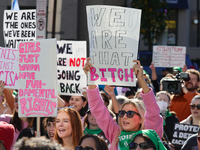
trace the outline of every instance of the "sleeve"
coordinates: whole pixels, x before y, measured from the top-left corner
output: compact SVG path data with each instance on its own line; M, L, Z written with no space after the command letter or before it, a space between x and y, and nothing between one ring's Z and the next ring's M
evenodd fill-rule
M97 123L100 128L104 133L107 139L112 143L113 140L117 134L118 133L120 132L119 126L113 119L110 115L110 113L106 106L105 106L101 97L97 86L95 89L87 89L88 101L90 109L92 114L95 118Z
M0 115L0 121L3 121L9 124L11 119L12 115L7 114L4 114Z
M144 94L142 90L141 95L143 99L146 109L145 117L145 121L144 124L146 129L150 129L155 130L160 138L161 139L162 139L163 131L163 119L160 115L160 110L156 102L156 99L152 89L150 87L150 91L148 93Z

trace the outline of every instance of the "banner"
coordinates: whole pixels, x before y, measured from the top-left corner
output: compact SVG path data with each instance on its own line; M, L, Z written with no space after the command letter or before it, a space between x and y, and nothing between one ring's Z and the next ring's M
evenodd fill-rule
M87 86L86 80L86 76L83 70L84 65L86 61L86 41L58 41L57 44L57 75L59 90L59 94L64 95L82 95L83 89L83 88Z
M178 67L183 68L184 64L185 66L186 51L186 47L174 46L153 46L153 62L155 67Z
M19 99L18 104L19 102L19 117L38 117L57 116L57 76L56 72L57 68L56 63L57 56L56 51L56 39L50 39L46 40L41 40L29 42L24 42L20 43L18 47L19 51L19 88L18 93Z
M199 129L199 127L194 125L184 124L182 124L176 123L174 127L174 131L173 136L171 143L172 144L177 148L179 148L177 149L181 148L185 141L192 135L198 133Z
M4 35L4 39L5 47L13 48L17 48L18 43L22 41L29 41L36 40L36 10L4 10L4 18L3 25Z
M140 28L141 10L137 9L120 7L114 6L104 6L96 5L94 6L87 6L87 18L88 30L90 45L90 54L91 62L94 67L88 75L88 84L110 85L133 86L136 84L136 79L132 69L133 65L134 65L132 61L137 59Z
M9 48L0 47L0 80L4 81L6 84L5 88L18 89L18 51L17 49L13 49Z

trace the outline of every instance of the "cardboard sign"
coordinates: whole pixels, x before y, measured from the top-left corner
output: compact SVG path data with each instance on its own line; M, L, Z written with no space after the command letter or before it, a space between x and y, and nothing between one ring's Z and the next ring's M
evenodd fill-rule
M186 51L186 47L172 46L153 46L153 62L155 67L180 67L182 68L185 64Z
M18 43L22 41L27 41L36 40L36 10L5 10L4 13L4 20L3 24L4 34L4 39L5 47L13 48L17 48Z
M141 10L137 9L128 8L113 6L100 6L97 5L93 6L87 6L87 17L88 29L90 45L90 53L91 63L93 64L94 68L91 69L91 73L88 74L88 84L113 85L134 86L136 82L135 78L135 74L134 74L132 69L133 65L134 65L132 61L137 59L138 47L139 36L140 28Z
M18 93L19 99L18 104L19 102L19 117L38 117L57 116L57 76L56 72L57 68L56 61L57 57L56 48L56 39L49 39L47 40L42 40L27 42L20 43L18 47L19 51L19 89Z
M0 47L0 80L4 81L6 84L5 88L18 89L18 51L17 49L13 49L9 48Z
M183 147L182 146L187 139L192 135L197 133L199 129L199 127L197 126L186 124L182 124L176 123L174 127L174 131L173 136L171 143L177 148Z
M86 76L82 68L83 68L86 61L86 41L58 41L57 44L57 73L58 78L59 94L64 95L82 95L83 89L83 88L87 86L86 80Z

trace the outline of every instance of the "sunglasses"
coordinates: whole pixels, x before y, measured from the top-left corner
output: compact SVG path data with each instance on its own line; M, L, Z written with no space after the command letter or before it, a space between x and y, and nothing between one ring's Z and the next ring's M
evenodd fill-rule
M134 114L138 114L136 115L140 116L140 114L134 111L127 111L127 112L123 110L122 110L118 111L118 113L120 115L117 115L121 118L126 114L128 118L132 118Z
M74 149L77 150L95 150L91 147L86 146L84 149L82 146L78 146Z
M195 109L195 106L199 111L200 109L200 104L196 105L194 104L190 104L190 108L193 109Z
M140 143L140 144L132 142L129 144L129 146L130 150L135 150L138 146L139 144L140 149L144 149L153 148L155 149L156 148L152 145L146 142Z
M197 136L197 141L200 142L200 136Z

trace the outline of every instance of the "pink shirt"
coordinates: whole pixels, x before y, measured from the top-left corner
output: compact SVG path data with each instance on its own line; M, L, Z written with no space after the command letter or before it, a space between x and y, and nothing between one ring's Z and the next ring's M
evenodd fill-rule
M90 109L93 115L96 119L97 123L104 133L107 139L112 143L114 139L120 132L120 129L118 124L114 121L105 105L101 97L97 86L95 89L87 89L88 100ZM160 115L160 110L156 102L155 96L152 89L150 88L151 89L148 93L144 94L143 95L143 90L141 94L142 97L146 108L145 119L144 126L145 124L145 129L151 129L156 131L160 138L161 139L162 138L163 130L163 120L161 116ZM117 142L113 150L117 150L118 149L117 147L118 143Z

